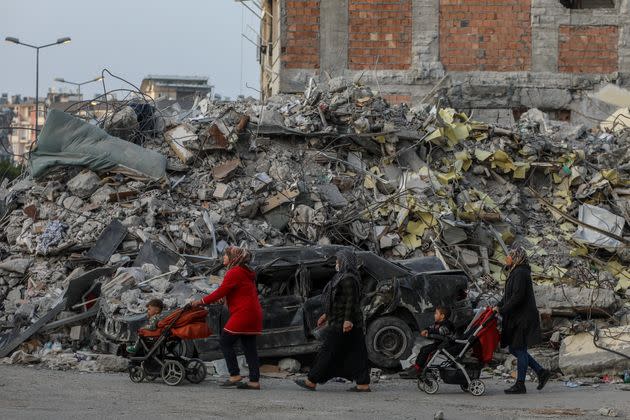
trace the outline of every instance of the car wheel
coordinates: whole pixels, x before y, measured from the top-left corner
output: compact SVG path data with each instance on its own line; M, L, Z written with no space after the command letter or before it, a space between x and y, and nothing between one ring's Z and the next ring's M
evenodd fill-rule
M414 342L411 328L404 321L399 318L391 316L377 318L368 326L366 336L366 343L369 360L380 368L394 368L398 366L400 360L408 357L411 353Z

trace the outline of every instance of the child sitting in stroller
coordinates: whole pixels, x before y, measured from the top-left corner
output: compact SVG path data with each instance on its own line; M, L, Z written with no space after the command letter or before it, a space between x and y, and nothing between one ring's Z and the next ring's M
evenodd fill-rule
M147 316L148 320L146 325L140 329L151 331L155 331L158 327L158 323L162 317L161 315L164 308L164 303L159 299L153 299L148 302L146 306L147 310ZM127 346L127 352L131 354L135 354L141 346L140 345L140 340L143 338L139 335L134 345Z
M437 306L434 313L434 325L429 327L425 330L421 331L420 335L426 338L434 340L453 336L455 328L453 323L449 320L451 312L449 308L442 306ZM420 350L415 362L415 369L419 378L420 378L424 375L426 366L432 353L436 351L441 344L441 340L439 341L435 341L422 347Z

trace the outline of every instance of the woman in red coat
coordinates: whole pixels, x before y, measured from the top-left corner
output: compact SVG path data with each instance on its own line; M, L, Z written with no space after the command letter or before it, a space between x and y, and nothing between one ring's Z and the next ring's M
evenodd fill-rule
M256 336L262 333L262 309L258 297L258 293L255 281L255 274L247 265L251 259L251 254L245 249L232 246L226 249L223 259L223 264L229 268L220 287L215 291L192 304L196 306L213 303L225 298L230 317L225 325L220 338L220 344L230 375L230 379L221 385L224 387L236 387L240 389L260 389L259 376L259 363L256 345ZM238 364L234 346L239 339L249 368L249 382L243 384Z

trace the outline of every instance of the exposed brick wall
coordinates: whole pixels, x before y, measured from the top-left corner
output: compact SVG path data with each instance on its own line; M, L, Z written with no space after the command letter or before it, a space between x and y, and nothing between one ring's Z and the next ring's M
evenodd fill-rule
M531 69L532 42L531 37L531 0L440 0L440 59L445 68L450 71L527 71Z
M559 46L558 71L568 73L611 73L618 70L618 43L619 35L617 26L577 26L561 25L559 31Z
M282 51L282 60L285 68L294 68L315 69L319 69L319 32L320 4L319 0L286 0L286 43Z
M382 96L390 105L403 104L401 103L410 104L412 99L411 95L389 94L382 94Z
M348 56L349 68L355 70L368 69L405 70L411 68L412 22L412 0L349 0L349 35Z

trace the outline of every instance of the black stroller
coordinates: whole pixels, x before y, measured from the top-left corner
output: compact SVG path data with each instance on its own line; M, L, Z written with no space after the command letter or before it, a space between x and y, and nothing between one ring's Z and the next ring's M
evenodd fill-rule
M475 316L466 329L461 339L444 338L438 348L431 356L422 373L421 378L417 381L418 388L428 394L433 394L438 391L440 378L446 384L458 384L464 392L469 392L476 397L485 394L485 384L479 379L483 365L491 361L499 341L499 333L497 327L497 316L491 308L487 308ZM441 364L436 362L441 359ZM468 355L469 350L473 351Z
M204 363L198 359L184 357L178 349L181 349L182 340L188 340L209 337L211 333L206 321L208 313L205 309L186 306L173 312L158 322L158 328L154 330L141 329L137 332L140 337L139 348L134 355L129 358L129 373L131 381L138 383L144 380L152 381L160 376L167 385L174 386L179 385L185 378L192 383L200 383L206 378L206 368Z

